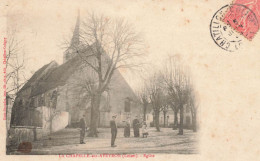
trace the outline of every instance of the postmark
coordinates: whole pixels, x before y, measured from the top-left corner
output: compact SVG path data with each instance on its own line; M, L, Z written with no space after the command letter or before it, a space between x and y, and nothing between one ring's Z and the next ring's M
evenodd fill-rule
M252 40L254 36L255 36L259 29L259 22L258 24L260 17L260 1L258 0L235 0L233 5L230 6L223 19L223 22L227 24L242 35L249 40Z
M216 12L213 16L211 20L210 26L210 30L211 36L215 43L221 48L227 51L232 52L238 50L241 45L243 41L243 39L239 33L234 31L231 27L222 21L227 11L232 5L225 5Z

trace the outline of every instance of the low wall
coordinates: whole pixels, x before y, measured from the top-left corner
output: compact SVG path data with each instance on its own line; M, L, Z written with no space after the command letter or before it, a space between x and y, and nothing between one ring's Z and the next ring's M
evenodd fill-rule
M51 133L50 132L50 131L55 132L65 128L68 124L69 116L68 112L62 111L56 112L54 115L50 113L50 108L46 107L40 107L36 109L41 112L42 120L42 127L26 126L11 126L9 130L8 131L6 143L7 147L7 152L9 148L10 149L14 149L18 147L21 143L27 142L31 143L34 142L33 146L38 146L38 143L42 143L44 136L46 136ZM50 116L52 116L52 120L51 121ZM51 122L52 123L52 127L50 127Z
M20 143L25 142L32 142L37 140L41 140L43 137L43 135L42 128L35 128L31 126L12 126L8 131L7 140L7 144L6 142L7 147L10 146L15 146L15 147L19 145Z

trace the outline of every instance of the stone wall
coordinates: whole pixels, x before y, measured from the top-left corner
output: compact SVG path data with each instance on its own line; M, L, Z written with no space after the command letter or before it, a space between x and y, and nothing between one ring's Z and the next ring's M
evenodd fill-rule
M37 109L40 113L42 117L42 127L26 126L10 126L12 127L8 130L7 139L7 151L10 151L10 149L17 149L20 144L25 142L29 142L33 145L37 145L38 144L33 144L31 143L37 141L42 142L42 139L49 134L50 134L51 131L54 132L58 131L65 128L68 124L68 119L69 115L68 112L62 111L57 112L51 110L52 114L50 112L50 108L44 106L42 107L38 107ZM50 123L52 123L52 130L50 130ZM50 116L53 116L52 121L50 121Z
M6 142L7 147L16 147L23 142L32 142L37 140L41 140L43 137L43 132L42 128L36 128L28 126L12 126L8 131L7 140L7 144Z

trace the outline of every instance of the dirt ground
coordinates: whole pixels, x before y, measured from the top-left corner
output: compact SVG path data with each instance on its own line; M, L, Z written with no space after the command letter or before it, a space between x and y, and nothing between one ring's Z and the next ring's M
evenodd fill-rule
M55 133L41 141L34 142L31 152L28 153L14 152L10 154L23 154L27 155L44 154L52 155L63 154L138 154L156 154L161 153L184 154L194 154L198 153L198 133L195 133L190 130L184 130L184 135L177 135L178 131L170 128L161 128L161 132L155 132L157 131L153 128L148 129L150 135L146 138L134 138L132 128L130 138L125 138L123 135L123 128L119 128L115 144L118 146L116 147L110 147L111 137L110 128L103 128L99 129L99 137L97 138L85 137L86 144L79 144L79 139L80 129L72 129L68 128ZM141 134L141 128L140 131Z

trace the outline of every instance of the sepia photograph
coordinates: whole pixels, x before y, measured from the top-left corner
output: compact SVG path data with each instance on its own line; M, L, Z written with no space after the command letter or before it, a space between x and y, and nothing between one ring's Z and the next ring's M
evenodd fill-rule
M17 1L7 0L0 3L0 46L1 63L0 68L1 106L0 160L24 160L29 161L40 160L44 161L89 159L94 160L120 160L127 159L161 161L194 161L255 161L260 160L259 136L260 128L260 54L259 37L260 19L260 0L192 0L38 0L23 0Z
M162 153L193 154L198 153L198 113L199 103L194 86L190 69L182 60L181 55L173 52L162 54L161 62L154 63L148 60L152 57L149 50L149 40L146 40L146 29L125 16L116 15L112 16L98 9L88 9L81 6L71 8L67 17L56 11L46 11L38 2L35 7L39 7L40 11L35 15L19 13L19 4L11 3L8 17L8 44L9 50L7 54L6 68L7 92L7 135L6 154L11 155L91 154L104 154ZM54 21L47 14L62 17L59 25L43 24L41 21ZM20 35L28 34L34 40L30 40ZM26 21L31 24L20 27L18 26ZM51 5L51 2L41 2L43 6ZM48 31L44 30L44 25L48 25ZM29 44L35 41L33 48ZM66 27L59 28L64 25L66 21ZM47 40L47 36L54 40ZM16 18L18 13L21 19Z

